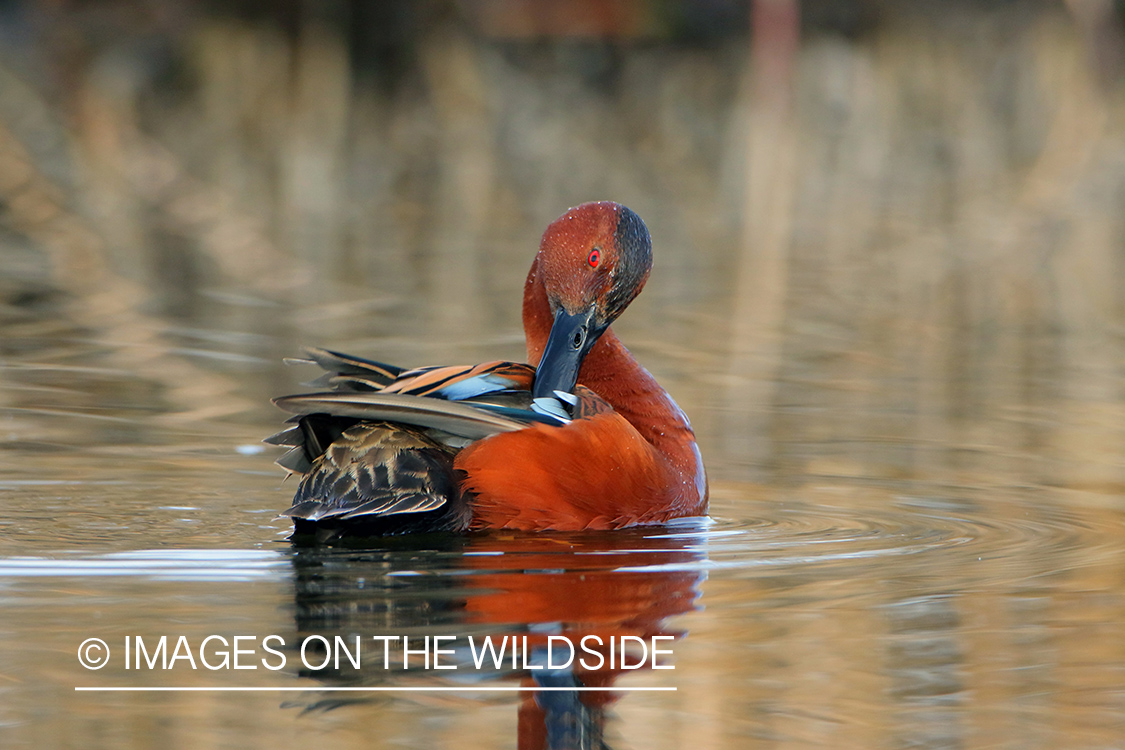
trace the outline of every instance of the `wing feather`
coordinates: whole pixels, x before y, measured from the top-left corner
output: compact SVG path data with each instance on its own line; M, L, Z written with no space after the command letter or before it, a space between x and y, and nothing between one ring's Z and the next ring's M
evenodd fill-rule
M536 419L534 413L529 412L527 421L522 421L468 404L399 394L322 392L277 398L273 402L284 410L300 415L321 413L370 421L385 421L436 429L473 440L521 429Z
M326 349L311 347L304 349L310 359L298 360L286 360L296 363L315 363L329 373L359 377L373 382L381 386L391 383L403 373L403 368Z

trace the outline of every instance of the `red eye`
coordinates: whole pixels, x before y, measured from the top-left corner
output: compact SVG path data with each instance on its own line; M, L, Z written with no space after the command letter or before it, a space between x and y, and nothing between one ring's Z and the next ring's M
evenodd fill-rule
M597 267L600 261L600 251L597 247L591 250L591 251L588 257L588 262L591 267Z

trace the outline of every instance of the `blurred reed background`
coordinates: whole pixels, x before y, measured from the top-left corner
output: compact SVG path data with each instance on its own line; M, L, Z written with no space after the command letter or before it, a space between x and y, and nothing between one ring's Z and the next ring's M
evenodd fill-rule
M0 1L0 330L6 439L14 443L157 443L224 430L248 440L276 418L267 401L301 379L275 364L305 344L323 344L410 365L523 356L519 309L522 281L544 226L569 206L594 199L616 199L639 212L655 236L656 267L646 292L617 326L624 340L670 389L696 424L713 478L784 483L822 474L1044 484L1118 494L1125 488L1123 369L1125 162L1123 3L1110 0L971 2L851 0L585 0L118 2ZM169 433L138 428L137 413Z
M299 720L269 704L198 692L164 702L78 696L74 649L94 621L107 638L160 628L203 635L292 626L294 595L283 570L255 585L218 578L187 582L145 570L169 550L204 566L224 549L281 565L285 522L269 521L293 491L256 445L283 417L268 402L312 375L279 362L313 344L409 365L524 358L519 312L522 283L544 226L571 204L612 198L640 212L654 235L656 264L648 288L614 327L693 419L711 476L716 535L701 543L710 574L677 656L678 693L618 702L619 732L639 747L1121 747L1122 727L1122 515L1125 481L1125 3L1120 0L426 0L0 1L0 577L4 593L0 726L28 747L287 746L499 747L513 736L513 707L398 701ZM30 559L56 563L54 578L19 577ZM131 558L139 575L116 577Z

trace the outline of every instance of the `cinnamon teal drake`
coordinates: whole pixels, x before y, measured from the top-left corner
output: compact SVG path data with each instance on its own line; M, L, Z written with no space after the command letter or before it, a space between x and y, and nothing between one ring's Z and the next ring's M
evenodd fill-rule
M443 366L406 369L321 349L308 350L308 360L327 371L316 384L327 390L275 399L276 405L294 414L291 427L266 441L292 447L277 463L301 477L292 506L281 514L293 518L296 536L326 541L337 537L483 529L560 530L610 529L706 514L709 494L702 460L689 420L669 395L619 341L609 326L642 290L652 267L651 238L638 214L614 202L594 202L572 208L547 227L523 288L523 319L529 364L499 361L469 366Z

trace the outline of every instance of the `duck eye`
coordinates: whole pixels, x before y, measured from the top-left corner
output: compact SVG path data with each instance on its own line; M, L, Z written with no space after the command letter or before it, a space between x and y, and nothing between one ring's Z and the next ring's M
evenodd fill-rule
M600 249L595 247L590 252L588 256L588 264L592 267L596 268L599 264L600 260Z
M584 325L575 332L573 340L573 349L578 350L582 347L586 337L587 330Z

